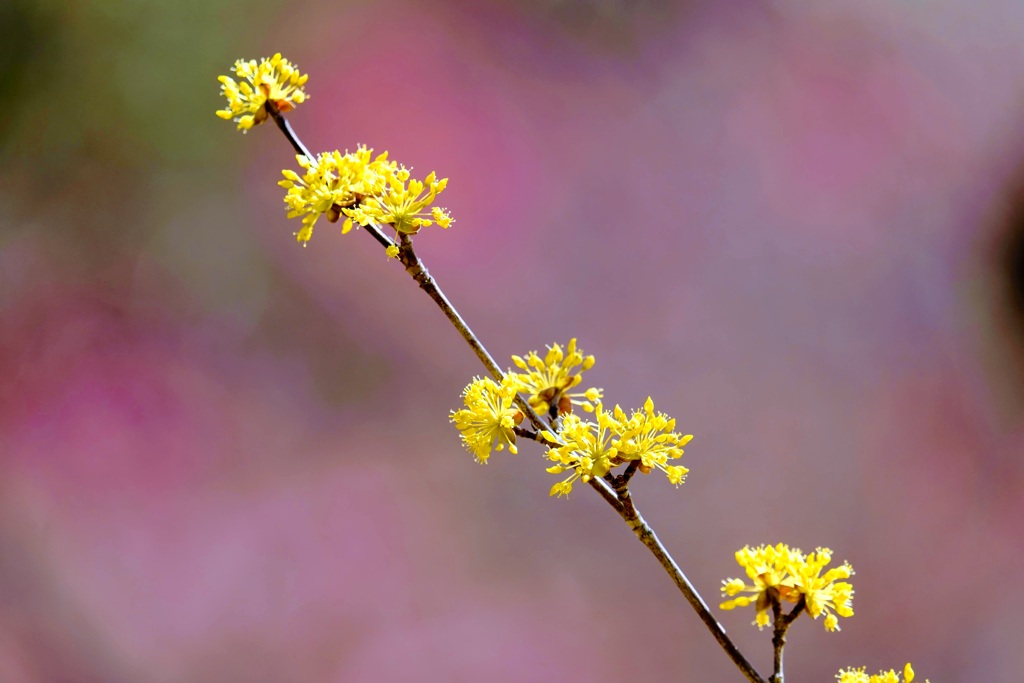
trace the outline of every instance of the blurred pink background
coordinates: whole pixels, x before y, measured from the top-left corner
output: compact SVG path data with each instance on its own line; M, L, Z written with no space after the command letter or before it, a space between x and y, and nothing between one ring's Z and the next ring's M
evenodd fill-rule
M415 242L434 275L499 360L575 336L599 361L587 378L625 407L651 397L695 436L683 461L692 471L678 491L656 476L635 482L640 507L708 601L717 605L720 580L739 572L731 554L745 544L828 545L855 567L855 615L834 635L804 618L792 627L786 665L790 681L831 681L839 667L897 668L912 660L922 681L1016 682L1024 665L1015 576L1024 557L1024 4L1016 0L725 1L581 0L273 3L7 0L0 20L0 480L0 683L536 681L738 681L742 679L620 519L586 488L554 501L538 448L475 465L446 420L467 380L483 371L441 314L369 237L320 223L307 250L296 246L276 182L294 157L272 125L242 135L212 114L221 105L216 79L234 60L282 52L310 74L310 100L289 118L314 151L368 144L415 168L451 178L443 202L458 220L448 232L427 228ZM720 613L722 623L767 677L771 634L753 629L753 610Z

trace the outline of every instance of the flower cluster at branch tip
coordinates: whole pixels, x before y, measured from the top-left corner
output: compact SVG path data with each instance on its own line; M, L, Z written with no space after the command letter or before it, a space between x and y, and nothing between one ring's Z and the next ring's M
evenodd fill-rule
M372 223L390 225L398 234L413 235L423 227L435 224L447 229L454 221L447 210L432 204L446 186L447 178L438 179L433 171L423 181L412 178L409 168L388 160L387 151L373 158L371 149L360 145L354 153L324 152L313 158L303 155L297 157L302 174L286 169L279 184L287 190L285 201L289 218L302 217L302 228L294 234L304 246L312 236L313 228L320 216L326 215L329 222L336 222L344 215L342 234L347 233L357 224L365 227ZM234 71L240 82L228 76L220 76L222 94L228 99L228 108L216 112L222 119L234 119L243 132L264 122L274 110L281 113L289 112L308 98L303 88L308 78L279 53L269 59L236 61ZM397 258L400 252L396 245L387 249L388 258Z
M728 579L723 582L722 595L733 598L722 603L720 607L727 610L754 604L757 614L754 622L760 629L769 624L769 612L774 605L786 602L798 605L797 609L805 609L815 620L820 614L825 614L824 625L827 631L839 630L837 615L845 617L853 616L852 603L853 589L851 584L843 580L855 573L848 563L830 569L822 576L821 571L831 562L832 551L822 547L807 555L798 549L783 544L773 545L761 545L756 548L746 547L736 552L736 559L752 583L748 584L741 579Z
M518 391L527 395L529 404L541 414L550 414L553 409L557 409L557 415L571 413L573 404L579 405L588 412L593 411L595 402L602 398L602 389L590 388L582 392L567 393L582 381L581 373L595 366L594 355L585 356L577 347L576 338L572 338L564 349L557 343L550 346L543 359L534 351L529 352L525 359L516 355L512 356L513 363L525 373L508 372L516 377Z
M253 60L239 60L235 62L234 71L240 82L224 75L219 77L222 93L228 100L227 108L216 112L221 119L237 121L239 130L245 131L265 121L269 114L268 103L282 113L289 112L309 97L302 88L309 76L300 73L296 67L278 53L269 59Z
M574 483L608 475L617 467L635 460L637 470L646 474L656 469L663 471L672 484L681 485L688 471L685 467L669 463L683 455L683 448L693 437L675 432L675 420L655 410L653 400L648 398L643 407L628 416L618 405L607 411L600 401L603 391L594 388L578 393L567 393L581 382L581 373L595 365L594 356L585 356L577 347L575 338L564 347L553 343L543 359L534 351L525 358L512 356L514 364L526 373L510 370L501 381L501 401L496 399L498 387L493 381L476 379L462 392L466 408L451 414L464 442L480 462L485 462L495 444L514 443L513 424L506 420L502 429L498 428L503 416L515 415L515 426L525 417L511 405L517 393L526 394L529 404L552 419L553 429L532 436L548 444L547 459L556 463L546 471L555 474L569 473L568 477L551 488L550 495L568 496ZM586 420L572 410L573 403L594 414L594 421Z
M489 378L476 378L464 389L463 396L465 408L451 413L451 420L459 430L464 445L480 463L486 463L493 450L503 450L506 445L511 453L517 453L514 428L524 420L524 414L512 405L516 395L515 384L507 375L499 385Z
M884 671L877 674L868 675L865 671L865 667L861 667L857 669L851 668L840 670L836 677L839 683L912 683L915 679L915 675L910 663L907 663L903 670L903 678L901 682L900 674L893 670ZM927 679L924 683L930 683Z

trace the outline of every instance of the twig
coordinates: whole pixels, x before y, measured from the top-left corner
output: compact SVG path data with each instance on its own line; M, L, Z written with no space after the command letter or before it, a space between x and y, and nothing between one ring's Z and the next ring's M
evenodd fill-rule
M616 489L620 505L616 510L638 538L651 552L665 571L672 579L685 598L722 648L750 683L766 683L731 640L723 627L716 619L691 582L676 563L655 533L637 509L625 484Z
M266 109L293 148L298 154L306 157L311 160L315 158L309 151L294 132L289 123L279 111L272 101L268 100L265 104Z
M449 301L414 251L411 239L404 233L399 236L399 259L405 267L408 274L417 282L420 287L438 306L467 343L495 380L500 382L504 376L504 373L490 354ZM525 400L517 394L515 399L516 403L537 430L544 431L552 431L550 427Z
M617 476L611 475L605 476L608 482L618 493L621 489L625 489L641 464L639 460L630 460L622 474Z
M773 640L774 658L774 668L773 675L770 679L771 683L784 683L783 650L786 642L785 637L789 627L792 623L807 606L803 596L791 613L783 614L778 596L774 596L772 605L774 620Z
M600 478L591 478L588 483L622 518L638 538L652 553L723 649L750 683L767 683L739 651L712 614L709 608L636 508L628 489L628 484L636 468L632 462L621 476L612 478L611 484ZM458 312L451 304L414 251L410 237L403 233L399 235L399 259L408 273L438 306L467 343L495 380L501 381L504 373ZM536 433L516 428L517 434L536 440L541 431L553 432L549 423L542 418L527 401L517 394L515 402L537 431ZM283 116L270 105L269 110L278 126L298 153L312 158ZM395 244L372 224L371 234L385 247Z
M543 444L547 444L549 443L540 433L516 426L512 428L516 435Z

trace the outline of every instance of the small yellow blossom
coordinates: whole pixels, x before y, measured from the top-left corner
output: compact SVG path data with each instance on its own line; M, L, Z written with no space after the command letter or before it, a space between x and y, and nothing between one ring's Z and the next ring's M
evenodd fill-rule
M511 453L517 453L514 428L524 420L524 414L514 406L516 391L514 383L506 376L499 385L489 378L476 378L464 389L463 398L466 408L451 412L451 420L459 430L464 445L480 463L486 463L492 450L502 451L506 445Z
M878 674L867 675L864 666L857 669L851 668L840 670L836 677L838 683L901 683L900 675L894 670L883 671ZM904 666L902 683L913 683L915 675L910 663L908 663ZM929 683L926 679L925 683Z
M436 197L444 190L447 184L447 178L438 180L432 171L423 181L411 179L408 169L401 167L387 177L387 182L381 191L366 197L364 202L344 212L357 222L365 226L372 222L390 225L399 233L416 234L422 227L429 226L436 222L441 228L447 228L454 221L444 208L430 206Z
M794 588L791 569L802 564L805 559L803 553L798 549L780 543L774 546L762 545L755 548L747 546L735 553L736 561L745 571L752 584L747 584L740 579L727 579L723 581L722 594L734 598L720 604L721 609L729 610L755 603L756 617L754 624L762 629L769 624L768 611L772 608L773 601L782 600L795 603L801 598ZM751 593L754 595L734 597L741 593Z
M616 457L618 452L612 440L621 426L614 413L606 411L599 402L595 408L596 423L581 420L576 414L564 415L557 437L548 431L543 436L555 445L548 450L546 457L557 464L546 471L555 475L571 470L570 477L552 487L550 495L568 496L574 482L581 479L585 483L596 477L603 477L617 464L622 464Z
M595 403L603 397L602 389L591 388L579 393L567 393L582 381L581 374L595 365L594 355L586 356L576 347L576 339L572 338L565 349L555 342L542 360L536 351L531 351L525 359L519 356L512 356L513 363L526 373L509 372L517 379L518 391L528 395L529 404L543 414L548 414L556 407L559 415L572 413L572 404L579 405L588 412L593 411Z
M303 244L309 241L315 224L321 215L326 215L330 222L337 222L341 215L366 197L381 192L389 177L396 171L396 165L387 158L387 152L372 157L373 150L360 145L355 152L342 154L337 150L320 154L311 159L303 155L296 156L299 166L304 170L302 175L288 169L281 171L284 178L278 184L288 190L284 198L289 218L302 217L302 229L296 233L297 240ZM347 218L343 224L342 234L349 232L353 226L352 218Z
M808 613L815 619L821 614L826 614L825 626L828 631L839 630L836 615L847 617L853 614L851 605L853 589L850 583L836 580L848 578L854 573L848 562L832 569L822 576L821 571L831 561L832 551L826 548L817 548L816 552L806 555L798 549L781 544L775 546L763 545L754 548L746 547L736 552L736 559L753 584L747 584L739 579L727 579L723 581L722 594L734 598L721 603L720 608L728 610L754 604L757 611L755 623L760 629L769 624L768 610L780 602L803 603ZM754 595L733 597L745 592Z
M309 97L302 88L309 76L300 73L296 67L278 53L269 59L236 61L234 71L240 82L224 75L219 77L222 93L228 100L227 108L216 112L219 117L226 120L235 119L239 129L245 131L265 121L269 115L268 104L283 114L290 111Z
M829 570L822 576L821 571L831 562L832 552L829 548L818 548L817 551L808 555L805 562L795 567L794 576L794 588L803 595L808 613L815 619L821 614L825 614L824 626L828 631L839 630L837 616L848 617L853 615L852 605L853 589L851 584L839 579L847 579L854 573L852 567L847 563Z
M654 412L653 402L649 397L642 410L634 412L629 418L617 404L610 412L598 401L592 409L597 422L582 420L578 414L568 413L561 416L557 422L557 435L550 432L543 432L544 438L552 443L546 457L557 464L546 471L555 474L571 471L570 477L551 488L551 495L568 495L574 482L580 479L585 483L594 477L604 477L615 468L632 461L638 461L640 471L648 473L657 467L666 473L671 483L678 485L687 472L686 468L668 464L668 459L680 457L683 452L681 446L691 439L670 431L676 422L663 414Z
M400 248L396 245L392 244L387 247L385 252L388 258L394 259L398 257L400 253Z
M682 435L673 431L675 427L675 420L662 413L655 412L653 401L649 396L642 410L634 411L627 421L624 415L620 419L618 435L616 442L619 458L626 460L639 460L641 464L639 469L646 474L657 468L665 472L670 482L676 485L681 484L688 471L685 467L668 464L668 460L677 459L683 455L683 446L692 439L692 435Z

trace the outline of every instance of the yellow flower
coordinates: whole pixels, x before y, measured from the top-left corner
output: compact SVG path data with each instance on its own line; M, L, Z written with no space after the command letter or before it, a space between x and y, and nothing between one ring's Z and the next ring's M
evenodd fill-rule
M665 472L671 484L680 485L688 471L685 467L667 464L669 460L683 456L683 446L692 439L692 435L682 435L673 431L675 427L675 420L662 413L655 412L653 401L649 396L642 410L634 411L629 419L621 422L616 442L619 458L626 460L639 460L641 464L639 469L646 474L651 472L655 467Z
M337 222L344 211L360 202L367 196L380 192L389 178L396 171L396 165L387 159L387 151L372 158L373 150L360 145L356 151L342 155L339 151L325 152L312 159L302 155L295 157L303 171L302 175L287 169L281 171L284 178L278 184L288 190L284 198L289 218L302 216L302 229L295 233L298 242L305 243L311 238L314 225L321 215L326 215L330 222ZM354 224L349 217L343 224L342 233L350 232Z
M861 667L857 669L851 668L840 670L836 677L839 683L901 683L899 674L894 670L890 670L870 675L865 672L865 667ZM903 672L903 683L913 683L915 675L910 663L906 663ZM926 679L925 683L929 683Z
M581 374L595 365L595 356L585 356L577 349L575 337L569 341L564 353L560 344L553 344L542 360L535 351L531 351L524 360L521 356L512 356L513 363L526 373L509 372L517 379L518 391L528 395L529 404L543 414L549 414L554 406L560 415L572 413L572 404L579 405L589 412L594 409L593 402L599 401L604 393L601 389L590 388L580 393L568 393L568 390L581 383Z
M332 223L345 216L341 234L349 232L357 224L365 226L371 223L389 224L400 233L415 234L421 227L436 223L447 229L453 220L444 209L428 206L445 187L447 179L438 181L432 172L424 182L409 179L409 170L389 160L387 151L373 158L371 149L360 145L355 152L342 154L338 151L322 153L311 159L303 155L296 156L303 175L287 169L282 171L284 178L278 184L287 189L285 200L289 218L302 217L303 227L295 233L298 241L305 244L311 237L314 225L322 214ZM393 249L387 255L397 256Z
M853 588L851 584L840 580L848 578L854 573L852 567L847 563L829 570L822 576L821 571L831 562L832 552L829 548L817 548L817 551L808 555L804 562L794 567L794 588L803 595L808 613L815 619L821 614L825 614L824 626L829 631L839 630L837 616L848 617L853 615L852 604Z
M241 82L224 75L219 77L222 93L228 100L227 108L216 112L219 117L226 120L233 119L238 123L238 129L245 131L265 121L268 116L268 103L282 113L290 111L309 97L302 88L309 76L300 73L296 67L278 53L269 59L235 61L234 72Z
M723 580L722 596L736 596L743 592L753 593L753 596L742 596L723 602L720 607L728 610L754 603L757 611L755 623L760 629L769 624L768 612L774 604L803 602L808 614L815 619L821 614L826 614L824 625L828 631L839 630L837 615L845 617L854 615L851 605L853 591L852 584L837 580L848 578L854 573L848 562L829 570L822 576L821 571L831 561L832 551L822 547L806 556L798 549L779 544L774 546L745 547L736 553L737 560L753 583L749 585L738 579Z
M604 477L615 468L631 461L638 461L640 471L647 473L656 467L664 471L671 482L678 485L687 472L686 468L667 464L668 460L682 455L682 446L692 437L670 432L676 422L663 414L654 412L653 402L649 397L643 410L634 412L629 418L617 404L610 412L598 401L591 409L595 414L596 422L584 421L578 414L566 413L556 420L557 434L543 432L544 438L553 444L545 456L557 464L546 471L555 474L571 471L570 477L552 487L550 495L568 495L574 482L580 478L584 483L595 477Z
M865 666L858 669L851 668L840 670L836 677L839 683L870 683L871 678L878 678L873 676L870 677L865 671Z
M756 617L754 623L761 629L769 624L768 612L774 603L783 600L794 603L800 602L800 594L795 590L792 574L793 568L803 565L805 558L800 550L780 543L774 546L768 545L761 545L755 548L747 546L735 553L735 557L738 563L745 571L752 584L746 584L742 579L727 579L723 581L722 594L734 598L720 604L721 609L729 610L755 603ZM751 593L754 595L734 597L741 593Z
M524 414L513 405L516 394L515 386L507 376L499 385L487 377L475 379L464 389L463 398L466 408L451 412L450 418L459 430L464 445L480 463L486 463L492 450L502 451L506 445L511 453L517 453L514 428L524 420Z
M408 169L400 167L387 177L387 182L380 191L369 196L359 205L346 210L345 214L364 226L372 222L391 225L398 233L415 234L423 227L429 226L436 222L441 228L447 228L454 221L444 208L430 206L436 197L444 190L447 184L447 178L438 180L432 171L423 181L411 179Z
M576 414L565 415L556 436L549 432L544 432L544 437L555 445L548 450L546 458L558 464L546 470L551 474L560 474L567 471L573 472L569 478L553 486L548 495L568 496L574 482L580 479L585 483L596 477L603 477L616 465L623 461L616 459L617 451L612 441L620 426L617 416L607 411L598 403L595 411L596 423L581 420ZM616 413L621 413L617 406Z

